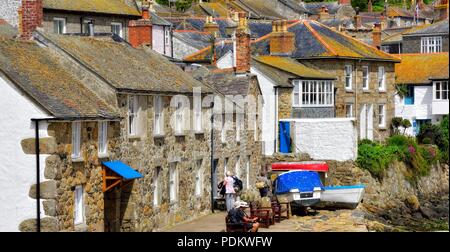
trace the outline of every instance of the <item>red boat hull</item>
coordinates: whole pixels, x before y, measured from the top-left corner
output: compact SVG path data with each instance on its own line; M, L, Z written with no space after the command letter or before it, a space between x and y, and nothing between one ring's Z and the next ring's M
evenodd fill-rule
M324 162L314 162L309 163L307 162L301 163L291 162L287 162L285 163L273 163L272 166L272 171L285 171L300 170L309 171L324 172L328 172L329 168L328 164Z

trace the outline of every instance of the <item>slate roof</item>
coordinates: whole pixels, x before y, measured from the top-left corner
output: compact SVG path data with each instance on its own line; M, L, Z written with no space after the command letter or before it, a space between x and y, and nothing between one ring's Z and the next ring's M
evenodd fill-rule
M176 18L165 18L169 21L174 24L174 26L178 30L190 30L194 29L202 32L205 24L205 19L203 18L182 18L184 19ZM227 37L226 30L226 28L234 25L234 23L232 23L228 20L223 18L215 18L214 20L219 26L219 28L220 36L224 38Z
M418 36L436 34L449 34L449 23L448 19L446 20L435 23L431 25L428 25L420 29L415 29L411 31L404 33L405 36Z
M340 6L339 5L337 1L333 2L315 2L303 3L304 6L310 13L315 14L319 14L320 11L322 6L324 6L328 9L328 13L331 14L336 14Z
M396 84L427 84L431 83L431 79L449 79L449 52L443 53L421 54L401 54L397 56L401 59L401 63L397 63L395 66Z
M308 9L305 8L303 4L299 4L299 2L295 0L277 0L287 6L298 13L310 13Z
M4 20L2 19L0 19L0 38L12 38L18 35L18 33L17 29L12 26Z
M391 61L398 61L398 59L356 39L339 32L335 31L328 27L315 21L307 20L300 20L288 25L288 30L294 34L296 39L295 45L295 49L291 57L300 59L309 58L348 58L372 60ZM269 55L269 33L251 42L252 50L252 55ZM210 48L205 48L196 53L188 56L187 55L186 60L200 60L211 54L207 53Z
M382 44L394 44L401 43L403 39L403 35L416 30L421 29L430 25L425 25L421 26L418 26L410 27L402 29L398 29L397 32L393 31L384 30L384 32L392 33L390 34L392 35L388 35L382 39Z
M337 78L330 74L323 72L318 69L307 66L293 59L287 57L269 56L260 56L253 59L258 62L294 75L298 78L303 79L329 79L333 80Z
M335 31L330 28L315 21L311 21L303 20L290 25L288 25L288 30L294 33L296 38L295 50L293 53L292 58L334 58L338 57L347 58L351 58L368 59L390 61L399 61L396 58L362 42L348 36L342 33ZM261 55L265 55L269 54L269 49L268 36L265 36L253 43L252 48L254 52Z
M216 73L210 72L210 74L204 77L203 81L207 83L213 87L219 92L224 95L241 95L245 97L245 95L249 94L249 90L251 82L254 77L253 75L249 75L238 77L237 78L234 72Z
M59 35L45 32L44 36L88 67L100 75L119 91L136 91L166 93L191 93L194 87L202 86L202 84L193 78L163 56L151 50L137 49L133 48L125 43L119 43L106 40L102 40L90 37L63 35ZM208 92L208 88L202 87L203 92Z
M232 2L232 4L237 6L245 11L249 13L249 18L266 19L279 19L284 17L281 14L276 12L276 3L273 1L250 0L236 0Z
M194 31L181 31L175 30L173 33L174 37L182 41L188 45L196 48L199 49L199 50L208 46L211 44L210 41L211 37L209 33Z
M134 1L120 0L43 0L43 5L44 9L49 9L71 11L84 12L99 13L120 15L137 16L141 16L141 14L137 7L136 3Z
M83 85L82 80L68 70L68 68L61 65L59 57L51 49L42 47L31 41L0 40L0 70L15 84L30 97L48 111L49 113L58 118L103 118L112 119L120 117L114 110Z
M233 50L233 42L230 40L226 39L222 39L215 43L215 49L216 59L219 59L227 53ZM193 54L189 55L184 58L185 61L198 61L211 60L211 45L210 45L206 47Z
M252 67L257 68L255 69L264 74L264 76L270 79L275 83L276 83L278 88L279 87L292 88L293 86L291 80L297 78L298 78L298 76L294 74L280 70L280 69L264 64L259 62L254 59L252 59L251 63Z

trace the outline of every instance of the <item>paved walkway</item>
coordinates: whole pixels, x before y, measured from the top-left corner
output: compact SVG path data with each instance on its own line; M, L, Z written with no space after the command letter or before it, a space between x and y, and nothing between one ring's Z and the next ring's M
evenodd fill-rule
M260 228L258 232L341 232L367 232L366 222L365 222L363 213L358 210L344 210L332 211L320 210L312 214L312 213L308 216L293 216L289 219L283 219L280 223L276 223L268 228ZM170 232L225 232L225 220L226 212L216 212L216 213L201 217L195 220L172 227L161 231Z
M161 230L164 232L225 232L225 220L226 212L216 212L216 213L205 216L192 221L187 223L180 224L174 227L170 228L166 230ZM281 223L276 223L268 228L260 228L258 232L291 232L296 230L296 225L295 221L290 220L282 220Z

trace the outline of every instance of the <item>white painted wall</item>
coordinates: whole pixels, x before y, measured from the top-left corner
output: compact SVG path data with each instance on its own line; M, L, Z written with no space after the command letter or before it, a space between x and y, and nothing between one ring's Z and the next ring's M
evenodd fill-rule
M233 64L234 60L233 55L233 51L229 50L231 51L228 52L217 61L217 67L220 69L226 69L233 68L234 65Z
M291 122L291 136L296 152L306 153L310 155L313 160L334 160L339 161L356 160L357 156L357 129L355 126L355 118L321 118L319 119L295 119L279 120L282 121L287 121Z
M31 218L36 218L36 200L28 197L30 186L36 183L36 160L35 155L28 155L23 152L20 143L22 139L35 137L34 125L31 121L31 118L38 118L49 117L49 115L36 106L16 88L8 83L0 77L0 120L0 209L0 231L19 231L18 227L23 220ZM44 181L45 160L49 155L41 155L40 163L41 169L40 171L41 181ZM47 130L48 124L41 122L40 137L47 137ZM41 217L45 217L41 200Z
M167 30L170 28L163 26L157 25L153 25L152 28L152 49L156 51L161 54L165 54L165 55L170 57L171 55L171 39L169 35L169 40L167 44L165 42L165 29Z
M449 101L447 100L445 101L433 101L432 104L432 114L435 115L445 115L449 114Z
M417 119L421 120L432 119L434 120L434 116L432 115L433 89L431 85L426 86L414 86L414 105L405 105L403 100L397 94L395 97L395 116L410 120L412 124L412 122ZM411 127L404 132L409 135L414 135L414 131L413 127Z
M277 120L276 115L277 107L275 92L275 88L276 84L274 83L255 68L251 66L251 73L256 75L257 77L264 101L262 108L262 123L261 127L262 131L261 135L263 143L263 154L269 156L274 154L275 150L275 141L277 138L276 131L277 133Z

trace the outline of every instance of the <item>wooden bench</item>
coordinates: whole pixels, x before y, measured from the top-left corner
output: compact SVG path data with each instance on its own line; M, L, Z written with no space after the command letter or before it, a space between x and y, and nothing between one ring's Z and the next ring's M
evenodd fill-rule
M265 228L267 228L271 225L275 224L273 211L272 208L267 208L258 206L255 201L250 204L250 218L254 218L257 217L260 223L264 225Z
M284 218L289 219L290 213L290 209L289 211L290 204L288 203L280 203L277 201L273 201L272 203L272 207L275 221L280 222L281 222L281 219ZM286 213L286 216L283 216L283 213Z
M245 223L231 223L229 216L226 216L225 218L226 228L226 232L247 232L250 230L246 228L248 223L244 222Z

